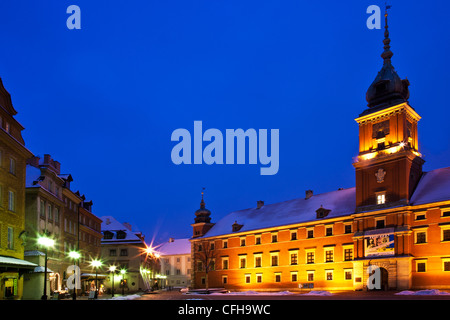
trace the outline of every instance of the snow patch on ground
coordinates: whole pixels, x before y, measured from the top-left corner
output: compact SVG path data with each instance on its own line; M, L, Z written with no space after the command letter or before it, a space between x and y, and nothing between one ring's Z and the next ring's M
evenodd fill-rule
M311 291L302 295L315 296L330 296L333 294L327 291Z
M141 297L140 295L134 294L132 295L118 296L110 298L111 299L106 299L109 300L133 300Z
M211 293L211 295L290 295L295 293L293 293L288 291L274 292L262 292L250 290L248 291L237 292L219 293Z
M394 294L398 295L450 295L450 293L449 292L441 291L437 289L432 289L428 290L412 291L406 290L402 291Z

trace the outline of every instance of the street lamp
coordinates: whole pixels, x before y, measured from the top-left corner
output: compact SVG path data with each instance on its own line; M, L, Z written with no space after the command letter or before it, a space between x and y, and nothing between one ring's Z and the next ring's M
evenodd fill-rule
M124 295L124 289L125 285L124 278L126 271L126 269L121 269L120 272L122 275L122 295Z
M96 273L95 291L95 298L97 298L98 294L98 266L99 268L102 264L103 263L99 260L95 259L91 261L91 266L94 267L95 267Z
M75 267L76 265L76 260L78 260L81 256L79 252L75 251L70 251L69 253L69 257L72 258L74 266L74 275L76 271ZM72 298L74 300L76 300L76 286L74 286ZM76 284L76 279L75 282Z
M112 273L112 293L111 297L114 297L114 276L116 268L117 267L113 265L109 267L109 271Z
M47 265L48 253L48 249L49 247L53 247L55 242L54 240L44 235L44 236L39 237L37 243L41 246L45 248L45 260L44 279L44 285L43 294L41 298L43 300L47 300Z

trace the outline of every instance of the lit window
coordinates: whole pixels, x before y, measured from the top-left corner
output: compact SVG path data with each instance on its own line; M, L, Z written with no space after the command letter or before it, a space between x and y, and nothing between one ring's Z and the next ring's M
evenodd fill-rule
M325 270L326 276L326 280L329 281L333 280L333 270Z
M378 205L383 204L385 204L386 200L385 195L385 193L380 193L378 194L377 195L377 203Z

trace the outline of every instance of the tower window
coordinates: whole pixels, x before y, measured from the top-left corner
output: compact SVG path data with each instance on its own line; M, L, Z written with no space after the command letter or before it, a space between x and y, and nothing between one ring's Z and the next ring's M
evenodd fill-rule
M386 196L385 192L381 192L383 193L377 193L376 196L377 205L385 204L386 200Z

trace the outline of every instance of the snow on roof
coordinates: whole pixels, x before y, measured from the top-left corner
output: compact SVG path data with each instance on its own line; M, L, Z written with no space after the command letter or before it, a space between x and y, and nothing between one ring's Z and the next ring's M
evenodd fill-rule
M108 231L114 234L112 239L106 239L103 237L101 241L104 242L118 242L116 241L125 242L130 241L135 242L137 241L142 242L142 240L137 236L135 232L131 231L123 224L117 221L114 217L110 216L103 216L99 218L102 220L101 227L101 232ZM120 239L117 238L117 233L120 231L125 232L125 237Z
M341 190L315 195L308 199L300 198L272 204L265 205L258 209L256 207L232 212L220 220L206 233L204 237L209 237L228 234L232 233L232 225L236 222L241 225L243 225L239 232L268 228L299 223L316 220L316 211L321 207L330 211L327 218L349 215L355 212L355 204L356 200L355 191L355 187Z
M421 178L416 189L411 197L410 202L413 205L418 205L448 200L450 200L450 167L446 167L433 170L429 172L424 173Z
M157 251L163 256L169 255L186 254L190 254L191 250L191 244L189 240L190 239L173 239L172 243L169 241L165 243L158 247Z
M0 256L0 264L10 265L14 265L28 267L35 267L38 265L28 261L16 258L5 256Z
M325 209L331 210L326 218L338 217L353 214L355 211L356 202L355 187L316 195L308 199L301 198L262 206L259 210L255 207L230 213L216 223L203 237L211 237L233 233L232 226L235 222L242 226L238 232L242 232L287 225L300 223L317 220L316 212L321 206ZM450 200L450 167L432 170L423 174L410 200L410 205L418 205L443 201Z

